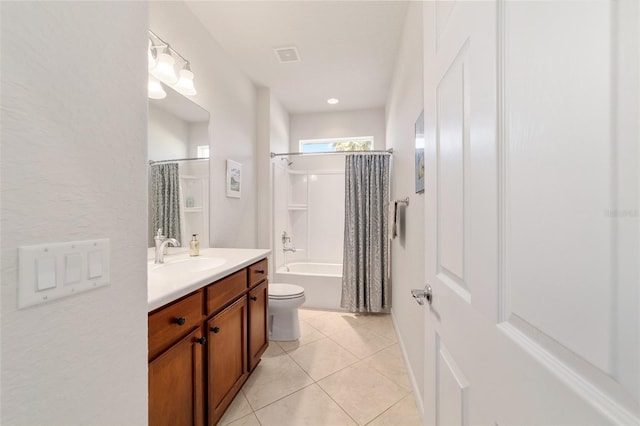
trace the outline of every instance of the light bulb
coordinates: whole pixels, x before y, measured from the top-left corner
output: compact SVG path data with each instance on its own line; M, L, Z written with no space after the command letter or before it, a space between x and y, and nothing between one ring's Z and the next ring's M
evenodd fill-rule
M176 75L174 67L175 59L171 55L168 45L162 52L157 54L157 63L154 69L150 71L152 75L161 81L167 84L171 85L177 82L178 79Z
M178 81L173 87L175 90L184 95L188 95L189 96L194 95L197 93L193 83L194 75L190 70L188 64L179 72L180 77Z
M167 95L162 86L159 80L149 74L148 87L148 97L152 99L164 99Z

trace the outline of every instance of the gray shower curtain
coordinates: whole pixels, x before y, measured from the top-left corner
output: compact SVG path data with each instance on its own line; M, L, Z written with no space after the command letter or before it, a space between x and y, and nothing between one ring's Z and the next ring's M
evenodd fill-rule
M341 306L352 312L390 312L389 260L389 234L388 230L389 202L389 170L390 156L386 154L351 154L346 157L345 170L345 217L343 270Z
M180 215L179 167L178 163L169 163L167 164L156 164L151 166L151 179L152 185L151 192L153 235L158 228L162 228L163 234L169 238L174 238L181 242Z

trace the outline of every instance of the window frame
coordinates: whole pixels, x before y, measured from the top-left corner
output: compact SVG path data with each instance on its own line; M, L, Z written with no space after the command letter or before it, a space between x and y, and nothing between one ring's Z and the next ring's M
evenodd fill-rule
M300 139L298 145L299 151L303 153L324 152L359 152L357 151L338 151L338 150L329 148L321 151L305 150L305 146L320 145L328 145L333 144L339 142L343 142L358 141L356 142L366 141L370 142L369 150L363 150L366 151L375 150L375 142L373 136L357 136L355 137L325 138L319 139Z

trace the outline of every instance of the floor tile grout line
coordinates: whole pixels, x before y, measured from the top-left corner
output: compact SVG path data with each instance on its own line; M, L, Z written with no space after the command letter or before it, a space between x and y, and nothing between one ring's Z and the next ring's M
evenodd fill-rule
M356 357L356 361L345 366L340 368L337 370L317 380L311 376L307 370L305 370L303 366L298 363L288 352L287 354L293 361L297 365L311 378L314 382L315 383L343 370L356 364L363 360L361 360Z
M411 394L408 394L403 396L389 407L385 410L380 413L375 417L365 424L364 426L372 424L375 420L379 418L389 411L394 407L402 402L406 397L410 395Z
M412 390L411 386L408 388L398 383L394 379L391 375L387 374L383 371L377 368L373 365L369 366L371 368L391 381L397 385L405 389L408 389L412 394L413 392L413 388ZM362 361L366 363L367 359L371 358L377 354L377 353L376 353L362 360ZM406 370L406 365L404 373L408 379L408 373ZM386 349L390 348L389 347L377 352L379 353ZM402 360L403 365L404 367L404 360Z
M328 396L348 417L357 425L360 426L360 425L351 415L345 408L341 406L339 402L334 399L322 386L320 383L317 383L318 386L324 394Z
M360 360L363 360L380 352L394 345L395 343L393 342L390 344L375 351L368 355L367 355L363 358L354 353L346 347L341 344L337 341L328 336L327 337L335 343L355 356Z
M293 394L315 383L316 383L315 379L309 375L309 373L296 362L287 352L283 352L283 354L289 357L291 361L292 361L311 379L313 383L311 383L300 388L295 391L292 392L275 400L268 404L255 410L248 399L247 397L247 401L254 412L258 411L264 408Z
M394 330L395 341L384 335L375 332L376 324L362 324L352 328L364 328L375 335L388 341L389 344L381 348L362 358L351 351L330 336L342 332L338 330L331 330L331 332L324 332L307 323L306 325L317 331L324 337L304 344L296 347L287 352L278 342L274 342L282 352L274 356L286 355L313 381L297 390L279 398L256 410L246 397L243 389L243 394L258 424L262 425L258 417L257 412L265 408L299 392L315 384L319 387L324 394L332 401L356 424L363 426L358 423L345 408L340 405L322 386L320 382L349 368L354 367L361 363L366 368L372 369L393 383L401 389L406 391L404 395L390 406L378 414L372 419L366 423L368 425L393 408L407 397L413 393L413 389L408 389L398 383L382 371L381 371L364 361L373 357L377 354L398 344L397 335ZM291 355L296 349L326 338L348 352L357 359L349 364L317 380L310 375ZM323 311L317 315L330 315L333 311ZM249 415L248 414L240 418L241 419ZM402 361L404 366L404 358Z
M332 373L317 380L310 376L308 372L292 357L288 353L284 353L309 376L313 381L313 383L301 388L294 392L259 409L264 408L283 399L300 391L314 384L315 384L348 416L357 425L362 426L350 415L348 411L333 398L331 396L322 386L319 382L340 372L346 369L354 366L362 362L364 366L363 360L357 358L356 361L333 372ZM258 417L254 410L254 414Z
M258 420L259 422L258 414L257 416L257 411L259 411L272 405L301 391L317 383L315 382L308 384L297 390L278 399L273 401L265 406L253 411L254 414Z

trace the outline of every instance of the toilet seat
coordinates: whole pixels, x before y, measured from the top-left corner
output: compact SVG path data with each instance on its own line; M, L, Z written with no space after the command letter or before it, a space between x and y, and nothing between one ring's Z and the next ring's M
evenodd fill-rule
M304 297L304 288L300 286L291 284L277 283L270 283L268 289L268 298L272 300L284 300L295 299L299 298Z

